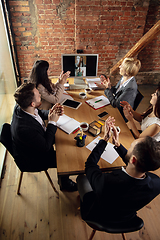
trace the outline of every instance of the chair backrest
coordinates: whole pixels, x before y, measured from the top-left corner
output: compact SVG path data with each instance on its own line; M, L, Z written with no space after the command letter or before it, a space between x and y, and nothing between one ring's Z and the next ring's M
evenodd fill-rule
M24 156L18 156L17 154L16 158L13 153L12 143L11 130L11 125L8 123L4 123L1 128L0 133L0 141L6 148L10 153L14 159L15 162L17 166L20 170L20 171L25 172L36 172L45 171L49 168L48 167L38 166L39 165L33 166L32 164L28 163L28 159Z
M141 229L143 227L144 223L142 219L136 215L135 216L135 217L130 220L126 222L122 222L110 223L103 223L105 222L100 223L88 220L85 220L86 223L91 227L96 230L100 231L104 231L108 233L125 233L137 231Z
M0 135L0 141L6 148L8 150L13 157L12 141L11 134L11 125L8 123L4 123L1 128Z
M135 111L140 103L144 97L140 92L141 91L137 90L137 94L134 102L133 110Z

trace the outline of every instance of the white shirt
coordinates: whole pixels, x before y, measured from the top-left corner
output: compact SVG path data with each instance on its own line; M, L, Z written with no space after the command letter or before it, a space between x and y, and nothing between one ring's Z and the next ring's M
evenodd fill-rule
M124 172L129 176L136 179L142 180L146 177L141 178L137 178L133 177L127 173L127 172L123 166L122 169L123 173Z
M150 116L145 117L143 120L142 118L141 127L142 132L148 127L154 124L156 124L160 126L160 119L156 117L148 117ZM157 133L157 134L152 137L158 141L160 141L160 132Z
M116 93L120 90L122 86L125 87L133 77L132 75L132 77L128 79L128 80L123 83L124 79L124 77L122 77L119 88L117 89Z

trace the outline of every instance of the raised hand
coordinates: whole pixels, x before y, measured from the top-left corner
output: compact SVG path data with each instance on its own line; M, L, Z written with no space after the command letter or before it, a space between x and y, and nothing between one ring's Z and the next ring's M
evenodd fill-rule
M56 103L49 111L48 119L49 121L53 121L57 122L59 118L59 116L63 115L64 111L64 107L58 103Z
M115 126L113 126L112 129L112 143L117 147L121 146L120 145L119 138L119 132Z
M120 106L125 107L125 106L132 111L133 110L130 104L126 101L120 101Z
M108 141L111 136L111 130L113 127L115 123L115 121L114 117L109 116L105 122L105 128L104 135L103 139L106 141Z
M133 115L131 109L128 105L127 105L123 107L123 112L127 120L130 121L133 119Z
M62 71L60 75L58 80L59 82L59 83L64 85L67 79L70 75L71 72L69 71L68 70L65 74L64 71Z
M111 83L109 78L106 79L106 78L102 79L101 78L102 84L105 88L111 88Z

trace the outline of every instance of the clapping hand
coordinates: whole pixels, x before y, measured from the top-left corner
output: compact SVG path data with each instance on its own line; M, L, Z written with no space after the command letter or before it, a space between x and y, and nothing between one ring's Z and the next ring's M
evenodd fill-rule
M112 129L112 143L117 147L121 146L120 145L119 138L119 132L115 126L113 126Z
M123 108L123 112L127 120L130 121L133 119L133 109L130 104L126 101L121 101L120 104L120 106L124 107Z
M111 88L111 83L109 78L106 79L106 78L102 81L102 85L106 88L112 89Z
M105 130L103 139L106 141L108 141L111 136L111 130L113 127L115 123L115 121L114 117L110 117L110 115L105 122Z
M64 71L62 71L60 75L58 80L59 82L59 83L64 85L67 79L70 75L71 72L69 71L68 70L65 74Z
M56 103L49 111L48 119L49 121L53 121L57 122L59 118L59 116L63 115L64 111L64 107L58 103Z

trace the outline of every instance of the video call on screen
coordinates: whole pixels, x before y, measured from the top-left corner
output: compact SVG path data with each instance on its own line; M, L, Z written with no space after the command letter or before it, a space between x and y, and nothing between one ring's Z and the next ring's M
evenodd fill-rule
M86 56L78 55L76 56L63 56L63 70L64 72L68 71L72 71L71 72L70 76L78 76L76 77L83 76L96 76L97 64L97 56Z

